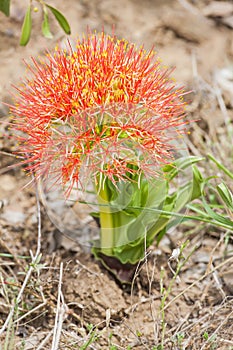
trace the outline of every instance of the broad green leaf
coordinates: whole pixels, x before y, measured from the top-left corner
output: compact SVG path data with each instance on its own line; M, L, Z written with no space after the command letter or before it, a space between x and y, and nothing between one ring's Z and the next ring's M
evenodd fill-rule
M28 8L25 15L23 24L21 33L20 44L22 46L26 46L30 38L31 32L32 23L31 14L31 6L28 6Z
M233 210L233 195L232 193L227 186L223 183L222 183L217 186L217 190L220 196L229 209Z
M51 6L46 4L46 7L52 12L59 24L66 34L71 34L71 31L70 26L68 22L62 13L58 11L58 10Z
M190 181L180 188L176 190L177 191L173 194L175 195L174 201L175 199L173 211L177 213L186 206L186 204L193 200L192 196L193 192L193 185L192 181Z
M166 198L168 189L166 181L158 181L157 186L151 183L141 182L141 187L138 191L138 193L143 193L143 187L148 187L148 197L144 207L141 204L141 210L131 208L131 212L134 212L134 216L128 219L127 226L123 224L117 235L118 239L117 241L118 245L113 250L115 258L116 257L123 263L129 263L134 264L145 256L145 242L147 247L148 247L154 239L155 235L162 230L169 220L169 217L164 217L160 214L146 209L163 209L164 204L167 200ZM173 203L169 207L165 204L165 209L170 209L173 207ZM135 205L134 200L129 204L133 206ZM141 197L141 203L144 201ZM139 205L138 197L137 202Z
M190 201L200 197L202 193L203 189L202 189L204 181L205 182L199 170L196 166L193 166L193 177L192 190L192 194L190 198Z
M166 214L166 216L162 213L157 221L155 221L154 225L148 230L147 235L148 244L147 247L154 241L156 235L158 235L157 240L158 244L166 232L166 228L171 218L171 216ZM167 212L173 212L175 204L176 204L176 193L171 196L167 196L166 200L162 209Z
M0 11L2 12L8 17L10 13L10 0L0 0Z
M45 11L44 12L44 18L42 24L42 32L44 36L45 37L49 39L51 39L53 36L50 30L50 26L49 23L47 10Z

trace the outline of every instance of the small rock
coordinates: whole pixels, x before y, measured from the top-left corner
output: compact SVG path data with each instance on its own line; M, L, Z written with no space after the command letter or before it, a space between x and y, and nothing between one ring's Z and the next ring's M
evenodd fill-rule
M220 88L226 104L231 105L233 108L233 65L232 67L228 66L230 67L225 67L221 69L215 70L214 75L215 80Z
M233 271L228 271L224 273L223 274L223 280L226 286L232 294L233 292Z
M199 43L203 42L204 40L208 39L211 25L205 17L199 16L190 12L182 12L178 10L177 11L169 12L165 14L162 18L162 22L164 27L171 29L178 37L186 39L188 41Z
M24 213L18 211L10 210L6 210L2 215L1 213L1 218L2 218L8 222L9 223L14 224L18 224L24 222L26 217Z
M229 16L222 19L222 22L226 25L231 28L233 28L233 15L231 16Z
M12 176L8 174L3 174L2 176L1 174L0 185L0 194L12 191L16 189L17 185L16 179Z
M212 17L225 17L231 15L233 12L233 3L228 1L211 1L209 5L208 5L203 9L203 13L205 16Z

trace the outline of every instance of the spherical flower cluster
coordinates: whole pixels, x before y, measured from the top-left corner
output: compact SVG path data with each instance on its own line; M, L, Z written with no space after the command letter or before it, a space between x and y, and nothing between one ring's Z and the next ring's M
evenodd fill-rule
M11 109L14 116L12 124L19 142L19 151L25 158L29 169L33 170L38 178L45 175L54 176L54 182L61 180L63 184L69 183L71 187L76 183L83 183L87 178L95 181L108 178L114 183L120 180L129 180L142 173L148 176L155 176L157 167L171 160L172 156L172 140L182 135L184 127L185 105L182 99L182 89L177 89L170 75L170 71L162 67L154 51L146 52L143 47L139 48L125 40L119 40L102 32L98 34L89 33L77 42L75 49L69 44L66 50L58 47L43 60L32 59L33 65L27 65L30 76L24 80L22 86L17 88L15 105Z

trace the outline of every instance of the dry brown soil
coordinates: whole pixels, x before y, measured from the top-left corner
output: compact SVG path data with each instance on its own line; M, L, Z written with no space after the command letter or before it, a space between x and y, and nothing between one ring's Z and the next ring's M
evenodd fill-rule
M89 248L58 234L45 209L41 206L42 224L41 266L34 270L19 302L17 315L0 337L0 349L155 349L163 340L164 349L233 349L233 265L232 261L233 243L229 233L201 223L178 229L163 240L159 247L153 245L146 260L140 265L132 286L123 286L90 255ZM103 28L110 34L114 25L116 35L149 48L153 45L165 65L176 68L173 74L178 84L184 85L187 91L191 91L189 110L190 118L198 120L190 139L190 151L197 155L213 151L226 162L226 166L232 166L232 161L225 156L232 146L224 135L224 122L233 118L233 1L185 0L117 0L65 0L53 0L52 4L64 13L71 25L73 38L86 31L87 26L98 31ZM22 286L30 260L21 258L36 252L37 245L37 219L38 209L34 187L24 187L28 179L20 168L5 168L17 161L9 155L15 148L14 141L4 136L9 132L6 123L0 123L0 199L1 203L0 222L0 327L3 325ZM32 37L27 47L19 47L20 30L27 0L12 2L11 16L9 20L0 12L0 101L10 102L11 84L17 84L25 69L22 59L43 54L46 48L52 49L58 40L64 40L63 33L53 20L51 26L55 35L53 40L44 39L40 32L41 12L33 13L33 28ZM195 246L194 252L176 279L165 303L164 316L161 310L162 300L161 285L167 290L173 275L168 263L173 250L188 238L190 242L184 252L186 258ZM59 346L52 345L55 328L57 301L61 306L58 320L62 321ZM8 122L7 106L0 104L0 115L2 122ZM81 217L79 229L85 235L87 225ZM220 139L224 141L217 147ZM59 278L62 285L59 289Z

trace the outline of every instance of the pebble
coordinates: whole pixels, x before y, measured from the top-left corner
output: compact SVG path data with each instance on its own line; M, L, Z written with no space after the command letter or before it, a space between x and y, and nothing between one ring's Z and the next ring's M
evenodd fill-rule
M16 224L23 223L25 221L26 215L22 212L17 211L13 210L6 210L1 214L1 218L8 222L8 223L12 224Z

